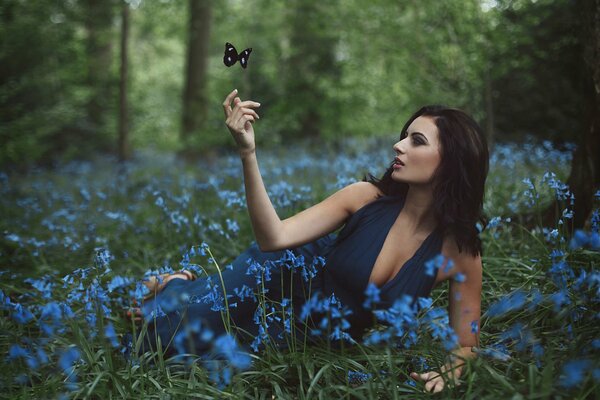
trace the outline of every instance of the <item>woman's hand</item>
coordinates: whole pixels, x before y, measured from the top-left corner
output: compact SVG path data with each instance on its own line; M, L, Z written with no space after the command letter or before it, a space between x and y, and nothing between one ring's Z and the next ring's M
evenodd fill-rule
M255 148L254 130L252 125L259 116L252 108L260 107L260 103L252 101L241 101L240 97L235 97L237 93L237 88L228 95L223 103L224 110L226 118L225 122L237 145L238 149L241 154L254 152ZM231 104L233 100L233 109Z
M410 373L411 378L417 381L425 382L425 392L431 392L436 393L442 391L445 385L444 377L438 372L434 371L430 371L428 372L419 374L415 372ZM460 372L455 369L453 375L451 370L447 375L446 380L453 379L455 387L460 384L459 380Z

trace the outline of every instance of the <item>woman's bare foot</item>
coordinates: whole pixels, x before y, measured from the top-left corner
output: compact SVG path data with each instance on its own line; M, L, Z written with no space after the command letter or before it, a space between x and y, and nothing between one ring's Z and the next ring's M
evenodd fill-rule
M147 287L150 292L146 299L160 292L169 281L176 278L181 279L194 281L196 277L193 273L187 270L182 270L169 274L163 274L156 276L151 276L146 280L143 281L143 284Z
M169 273L156 276L151 276L142 282L148 289L151 292L143 298L143 301L147 300L151 298L161 291L170 280L175 279L195 280L196 276L191 271L185 270L181 270L170 274ZM132 299L132 307L125 311L126 318L130 320L132 319L137 324L141 322L143 318L142 312L138 302L134 299Z
M193 281L197 278L193 273L187 270L182 270L169 274L163 274L156 276L151 276L143 281L143 284L148 288L149 292L144 298L143 300L147 300L153 297L162 290L169 281L176 278L181 279Z

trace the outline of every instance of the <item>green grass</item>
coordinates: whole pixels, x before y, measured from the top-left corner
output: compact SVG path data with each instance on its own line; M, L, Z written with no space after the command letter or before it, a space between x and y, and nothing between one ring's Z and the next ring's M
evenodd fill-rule
M181 398L408 399L432 397L407 383L410 371L425 371L419 365L423 358L431 369L444 363L443 346L425 329L419 331L420 342L406 350L389 346L350 346L328 349L327 344L282 351L271 347L251 355L253 362L248 370L236 371L230 384L219 389L201 361L190 364L165 359L160 352L128 360L103 335L105 325L112 322L120 336L134 328L120 313L129 300L131 285L107 294L108 315L101 314L92 328L84 318L100 310L86 310L86 302L68 297L80 283L84 289L103 288L117 275L140 279L146 270L169 266L176 270L183 254L191 247L206 242L221 268L229 263L254 240L244 204L240 163L232 156L185 166L167 155L149 153L120 170L112 160L97 160L90 164L74 164L51 171L41 170L22 175L11 173L2 176L0 261L3 265L0 286L7 299L31 308L35 319L22 325L12 318L15 311L4 303L0 320L0 350L4 355L15 342L30 350L41 347L50 360L33 369L23 359L1 359L0 398ZM598 325L599 313L598 251L590 248L569 249L570 232L564 232L564 224L527 230L518 221L505 221L481 234L484 245L482 311L519 288L529 295L523 307L494 317L483 314L481 321L481 349L491 349L518 322L533 335L502 341L510 358L505 361L483 355L469 363L460 385L448 388L434 398L540 399L553 398L600 398ZM368 172L379 175L391 160L392 152L388 142L349 142L335 149L302 146L261 152L258 157L273 201L282 217L310 206L338 188ZM553 199L554 190L541 180L545 172L552 171L563 182L569 170L554 167L569 165L568 156L537 144L529 148L502 146L496 150L486 188L485 210L489 217L514 215L529 208L522 178L531 178L539 195L532 207L540 210ZM52 301L69 303L76 317L60 320L62 330L49 335L40 330L40 306ZM575 274L567 280L568 302L557 308L551 296L559 291L549 272L553 265L552 250L564 250L563 258ZM76 345L82 357L73 367L78 380L69 388L68 374L57 365L63 350ZM576 385L566 388L565 363L582 358L592 361ZM24 279L45 277L52 284L50 300ZM111 250L110 273L94 260L96 247ZM432 291L433 306L447 306L447 284ZM63 287L62 277L89 266L89 275ZM348 383L348 370L371 374L371 378L361 383ZM216 266L204 256L191 261L212 272ZM531 290L538 290L543 299L536 307L531 306ZM577 288L576 280L586 270L589 283ZM543 355L533 355L534 344L543 348ZM557 227L557 237L549 239L548 232Z

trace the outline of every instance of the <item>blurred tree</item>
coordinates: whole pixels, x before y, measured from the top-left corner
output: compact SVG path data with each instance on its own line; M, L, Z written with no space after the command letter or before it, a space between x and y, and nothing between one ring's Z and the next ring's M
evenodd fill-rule
M93 140L95 136L108 136L107 122L115 108L116 86L115 72L113 68L113 43L116 37L113 27L113 20L115 13L116 0L87 0L82 2L83 20L86 32L87 72L87 84L90 94L87 104L87 117L89 124L89 128L87 140Z
M575 196L574 215L571 228L583 228L585 223L589 218L593 207L595 191L600 190L600 0L577 0L580 12L581 29L580 33L583 46L582 57L585 70L583 90L584 106L582 115L583 127L578 144L573 156L570 175L567 182ZM556 207L551 206L550 210L554 211Z
M494 122L499 134L504 140L520 140L526 135L534 135L541 138L549 138L557 142L573 141L583 128L581 114L584 104L582 96L584 65L581 61L581 42L578 33L580 22L577 2L570 0L498 0L490 12L494 15L493 28L490 32L492 48L490 52L492 96L495 110Z
M121 33L120 52L121 56L120 73L119 98L119 127L118 156L120 161L124 161L130 158L130 151L128 135L129 135L128 110L127 96L128 88L127 82L128 78L128 51L129 29L129 5L125 0L121 0Z
M14 0L0 1L0 165L25 166L39 161L50 162L57 154L71 153L77 144L78 122L82 116L85 100L84 82L85 56L78 34L76 21L80 18L79 9L71 3L51 1L26 2Z
M285 130L281 132L287 137L319 137L323 130L338 130L336 124L342 116L339 104L332 92L336 90L341 76L340 68L335 57L339 36L336 11L340 8L338 1L323 2L319 0L293 0L287 2L284 32L286 52L283 62L284 100L280 105L280 111L285 121Z
M190 155L198 150L198 146L191 144L192 140L197 143L195 136L200 136L207 118L207 106L208 102L207 85L208 63L210 44L211 17L212 11L212 0L189 0L189 20L185 78L183 100L181 136L183 146L182 153L186 155Z

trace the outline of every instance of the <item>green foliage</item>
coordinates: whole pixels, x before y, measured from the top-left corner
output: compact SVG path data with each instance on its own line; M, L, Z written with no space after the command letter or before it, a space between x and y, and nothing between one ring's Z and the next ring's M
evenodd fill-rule
M583 113L584 105L585 64L583 60L580 25L581 19L577 2L569 0L541 0L536 2L528 1L499 1L499 6L491 11L494 30L490 28L490 42L494 47L490 57L494 103L498 132L508 140L514 140L526 134L541 135L561 142L579 136L586 127Z
M43 288L24 281L24 277L43 276L52 284L52 301L64 301L71 292L87 293L95 285L103 288L117 274L137 281L145 270L168 265L176 268L184 252L202 242L210 244L210 254L190 260L211 271L216 268L213 257L222 268L252 242L252 232L243 202L239 161L234 154L186 166L163 154L148 154L120 169L109 159L65 165L55 172L40 170L24 175L0 175L0 231L0 262L5 268L0 276L0 289L7 298L35 309L47 303ZM554 189L541 176L552 170L559 180L565 180L568 155L530 143L531 147L498 145L492 161L485 205L486 213L501 219L482 233L484 256L481 331L481 349L488 349L519 323L534 335L504 341L509 358L503 361L483 355L469 365L461 384L437 396L445 398L592 398L600 393L599 380L588 371L577 386L568 389L560 385L567 361L585 356L597 363L597 287L578 292L570 281L568 302L557 309L548 297L531 309L531 300L520 309L500 315L488 315L493 304L512 291L537 289L546 297L558 290L548 271L552 265L551 251L560 249L576 274L598 272L599 252L588 249L569 250L564 224L530 230L506 217L530 207L538 207L555 197ZM88 302L81 298L70 302L76 317L70 318L66 333L54 335L44 347L51 362L34 370L22 359L2 359L1 394L8 398L56 398L63 393L71 397L171 398L365 398L431 398L408 382L408 372L440 367L445 358L439 342L421 331L419 345L402 350L384 346L358 346L333 349L321 345L287 351L268 350L253 355L253 367L234 376L231 384L219 390L201 363L185 364L164 358L161 353L150 353L128 362L101 332L111 322L119 334L133 331L132 321L121 317L121 310L129 304L130 292L118 288L105 296L110 315L98 311L95 325L86 322ZM389 163L389 142L358 140L332 149L295 145L293 158L287 148L261 152L261 165L270 195L282 217L308 207L367 171L376 174ZM0 323L0 351L5 354L12 344L43 337L36 319L23 326L10 317L5 308ZM74 345L79 348L82 359L73 366L78 378L70 392L67 377L56 365L62 351ZM96 247L108 248L114 256L108 272L92 262ZM431 294L435 305L442 307L447 303L447 285L441 285ZM369 374L368 378L349 381L348 372ZM90 267L88 276L79 279L73 270ZM532 354L532 344L544 347L541 359ZM68 273L77 278L69 284L61 279ZM523 184L522 178L531 178L533 190ZM239 224L239 231L229 226L228 220Z
M352 0L341 2L250 0L212 1L213 24L209 44L207 99L211 99L204 132L197 132L190 145L202 151L231 144L223 122L222 100L234 87L239 89L241 98L261 101L261 120L256 124L259 144L275 144L317 135L322 139L340 142L350 137L371 137L398 131L406 118L424 104L441 103L466 109L480 121L491 120L503 137L515 139L526 133L555 138L574 138L582 128L582 73L577 8L569 0L499 1L492 6L479 0L402 2ZM86 3L43 0L35 3L6 0L0 7L2 42L0 74L1 136L0 164L18 164L66 156L85 158L99 150L112 151L116 139L119 19L115 2L102 3L105 11L113 12L112 30L104 33L112 43L112 59L102 66L108 75L105 83L89 82L89 73L97 66L89 35L91 6ZM181 149L180 132L188 17L187 0L131 2L130 73L129 91L132 148ZM247 70L236 65L227 69L222 62L224 43L229 41L239 49L254 48ZM94 104L102 104L102 117L95 118ZM486 88L491 90L491 104L484 103Z

